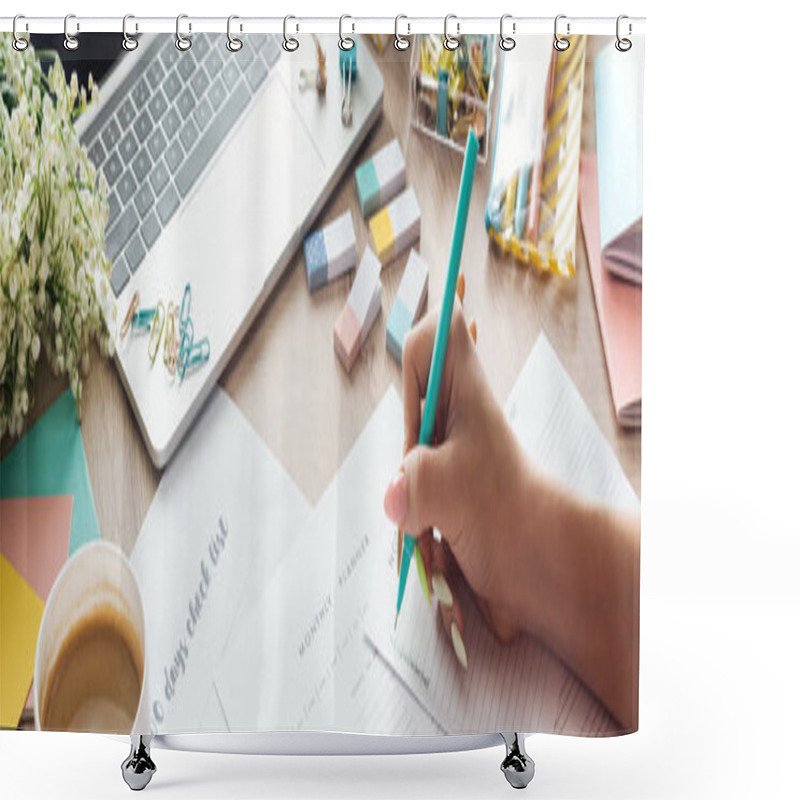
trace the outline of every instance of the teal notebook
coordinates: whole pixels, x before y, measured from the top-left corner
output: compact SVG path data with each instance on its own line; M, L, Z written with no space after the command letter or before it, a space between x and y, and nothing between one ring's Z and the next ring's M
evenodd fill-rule
M67 389L52 405L0 464L0 497L7 498L60 495L70 495L74 498L69 552L70 556L84 544L100 538L100 530L90 483L76 407L72 393Z

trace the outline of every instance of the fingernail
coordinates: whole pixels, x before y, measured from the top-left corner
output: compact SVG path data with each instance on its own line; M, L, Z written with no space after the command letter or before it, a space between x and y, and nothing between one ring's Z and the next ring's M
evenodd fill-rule
M439 602L443 605L449 607L453 605L453 597L449 586L443 575L439 573L435 573L431 578L431 582L434 594Z
M461 634L455 621L451 622L451 635L454 651L459 662L465 671L468 669L467 655Z
M465 293L465 278L464 273L459 273L457 280L456 291L459 301L463 306L463 302Z
M392 522L398 525L402 524L405 516L406 506L406 497L405 476L401 469L394 477L387 488L384 499L384 509L387 516Z
M477 344L477 328L476 321L473 319L470 323L469 327L469 331L474 343Z

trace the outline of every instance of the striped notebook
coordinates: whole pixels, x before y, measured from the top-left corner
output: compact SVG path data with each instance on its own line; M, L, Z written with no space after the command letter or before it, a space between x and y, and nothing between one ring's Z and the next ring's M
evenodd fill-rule
M567 51L555 52L550 37L531 37L505 56L499 105L491 188L486 213L486 227L491 239L504 251L523 263L561 276L572 277L575 269L575 249L586 36L572 36Z

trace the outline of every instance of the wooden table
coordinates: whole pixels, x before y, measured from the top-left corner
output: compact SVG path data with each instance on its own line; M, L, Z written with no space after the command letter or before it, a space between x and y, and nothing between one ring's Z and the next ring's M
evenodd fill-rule
M302 250L297 253L220 380L268 447L275 453L310 502L315 505L391 382L401 390L401 370L385 350L385 323L406 261L403 256L383 271L383 310L350 375L345 374L332 349L333 324L346 300L353 276L339 280L311 295L307 289ZM497 397L504 402L539 334L545 332L618 457L636 492L640 491L640 432L621 429L615 418L582 235L579 225L575 278L566 281L522 268L490 246L484 225L484 210L491 177L490 162L477 168L461 267L466 277L465 311L478 321L478 350ZM421 254L430 268L428 307L438 305L442 293L463 157L410 127L409 55L390 48L382 56L374 54L385 78L384 113L313 227L324 224L350 207L355 222L359 254L367 242L368 229L359 212L353 176L355 166L396 135L406 156L409 183L414 186L422 211ZM94 350L82 401L82 433L102 537L117 542L130 555L161 474L152 466L115 366ZM606 37L592 37L587 52L583 129L583 151L594 152L593 58ZM31 426L67 385L53 376L43 361L34 388L36 403L27 422ZM4 440L3 455L14 444Z

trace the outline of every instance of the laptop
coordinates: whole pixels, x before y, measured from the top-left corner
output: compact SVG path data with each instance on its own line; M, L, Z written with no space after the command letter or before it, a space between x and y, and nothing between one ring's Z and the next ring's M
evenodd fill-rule
M225 35L194 33L190 50L179 52L171 35L142 35L134 52L120 51L100 87L98 103L77 121L78 135L109 184L109 216L105 248L112 265L110 280L116 307L116 321L109 320L109 328L117 332L137 290L142 308L181 303L187 283L191 288L191 314L195 342L206 336L210 344L210 361L181 380L148 355L148 336L117 338L115 360L152 461L159 469L167 464L263 304L381 112L383 79L366 46L359 45L357 78L352 85L352 124L342 124L338 45L335 36L320 39L327 56L327 93L321 99L314 88L300 90L301 69L315 69L317 56L309 38L296 53L285 53L280 35L247 35L239 53L228 52Z

